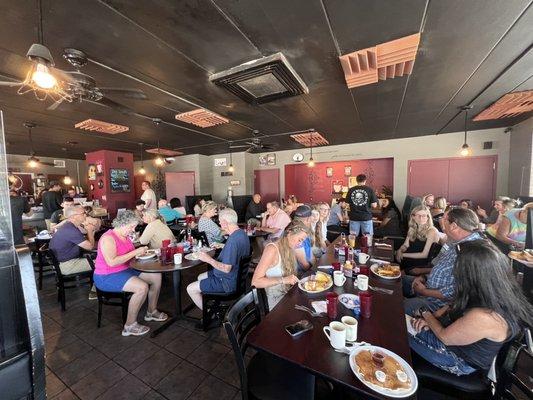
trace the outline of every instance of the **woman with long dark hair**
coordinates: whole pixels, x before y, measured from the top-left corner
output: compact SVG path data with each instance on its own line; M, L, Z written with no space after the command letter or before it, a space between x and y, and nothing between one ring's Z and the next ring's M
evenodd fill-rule
M509 261L493 244L486 240L474 240L460 243L457 247L457 260L453 270L453 275L456 283L454 299L450 307L446 306L434 314L426 309L421 309L419 313L420 317L413 319L413 326L418 334L408 337L412 350L437 367L457 375L467 375L479 369L488 370L503 344L514 338L520 331L522 326L533 326L533 318L530 305L526 299L511 272ZM450 324L445 326L435 317L443 315L448 312Z
M392 197L386 197L379 200L381 207L381 222L379 226L374 231L374 236L378 237L391 236L401 236L402 232L400 226L401 215L399 210L396 205Z

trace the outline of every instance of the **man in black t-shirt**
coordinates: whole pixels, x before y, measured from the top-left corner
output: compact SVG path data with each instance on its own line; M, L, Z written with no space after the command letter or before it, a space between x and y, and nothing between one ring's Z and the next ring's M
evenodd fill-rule
M22 215L31 216L31 209L29 204L26 198L19 195L16 190L11 189L9 193L10 193L11 222L12 224L13 235L14 245L24 244L23 230Z
M49 229L51 215L57 210L60 210L62 205L63 199L61 195L61 185L55 181L51 181L49 190L43 194L42 199L43 212L45 220L48 220L47 225L47 229Z
M359 235L359 231L363 234L368 233L373 235L372 215L371 208L376 208L378 199L373 189L365 185L367 177L363 174L359 174L356 178L357 185L349 189L346 199L350 207L349 215L350 223L349 229L351 234Z

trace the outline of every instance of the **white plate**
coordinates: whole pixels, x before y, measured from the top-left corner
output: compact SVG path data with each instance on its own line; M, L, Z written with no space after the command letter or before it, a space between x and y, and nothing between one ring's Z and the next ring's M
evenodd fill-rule
M330 276L330 281L328 285L322 290L316 291L309 291L304 288L304 283L310 279L312 277L310 276L303 278L299 281L298 286L304 292L312 294L321 293L331 288L333 284L332 278Z
M151 259L155 257L157 257L157 253L153 250L148 250L145 255L140 255L136 256L137 259L142 260L146 260Z
M388 280L395 280L401 277L401 272L398 276L394 277L383 276L377 273L377 271L379 266L377 264L373 264L370 268L373 273L380 278Z
M338 299L341 304L347 308L352 310L360 307L360 303L359 296L352 294L346 293L342 293L344 294L339 295Z
M383 395L395 398L402 398L410 396L416 392L418 385L417 377L411 366L399 356L392 352L382 347L368 345L366 346L359 346L352 349L349 356L349 364L356 377L364 384L371 389ZM411 387L408 389L399 389L395 390L384 388L366 381L363 377L354 361L354 356L363 351L369 351L378 351L386 355L393 357L403 368L411 382Z
M222 243L214 242L211 246L211 248L216 249L223 249L225 245L226 244ZM210 248L209 250L211 250Z
M184 256L185 259L191 261L195 261L199 259L198 253L194 252L196 253L191 253Z

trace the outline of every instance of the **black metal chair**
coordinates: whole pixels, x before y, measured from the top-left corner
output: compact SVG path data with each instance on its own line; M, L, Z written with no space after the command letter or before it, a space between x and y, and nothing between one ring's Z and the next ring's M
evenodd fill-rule
M129 302L132 294L129 292L109 292L100 290L95 284L98 301L98 308L97 327L100 328L101 324L103 305L116 306L121 307L122 315L122 323L125 324L127 317ZM94 273L95 268L94 261L91 254L87 254L86 257Z
M53 250L50 249L47 243L41 247L41 251L45 251L45 256L53 267L54 267L56 280L56 286L58 294L58 300L61 304L62 311L66 311L66 297L65 290L70 289L77 288L80 284L82 280L88 279L88 283L91 287L93 283L93 272L92 270L70 274L63 274L60 268L60 264Z
M525 399L533 399L533 354L530 348L528 352L526 344L518 342L513 342L509 348L503 361L500 368L500 373L495 395L496 399L516 400Z
M209 246L210 244L207 238L206 232L202 231L201 232L196 229L192 229L194 230L191 230L191 235L194 239L198 240L202 240L203 245L205 246Z
M251 257L249 256L241 259L239 263L237 278L237 286L235 291L230 293L220 292L222 293L202 293L202 327L204 331L208 330L214 319L218 318L221 323L228 308L232 305L234 301L240 298L246 291L246 281Z
M261 321L261 314L257 289L252 289L234 304L228 312L224 326L233 350L240 376L242 400L279 399L313 399L315 388L315 377L301 368L262 352L254 354L247 365L245 359L245 354L248 347L247 336Z
M34 252L36 256L37 260L37 265L34 264L34 270L38 275L38 289L42 290L43 281L43 277L55 273L53 265L49 262L46 256L47 246L51 239L40 239L36 238L33 244L34 248ZM41 248L44 246L45 251L41 251Z

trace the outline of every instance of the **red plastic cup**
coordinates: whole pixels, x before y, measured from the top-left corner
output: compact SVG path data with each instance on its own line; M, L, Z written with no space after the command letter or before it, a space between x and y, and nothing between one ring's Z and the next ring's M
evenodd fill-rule
M332 266L335 271L339 271L341 268L341 264L338 262L334 262L333 261Z
M169 247L171 241L169 240L171 239L165 239L167 240L163 240L162 243L162 247L165 248Z
M182 244L178 244L176 247L176 252L179 253L183 254L184 252L184 248Z
M360 274L364 275L369 276L369 267L367 265L363 264L359 266L359 274Z
M368 247L368 239L364 234L362 237L361 235L360 242L360 246L363 247Z
M370 291L362 291L359 293L360 305L360 311L362 316L368 319L371 315L372 309L372 295Z
M327 310L327 314L330 319L334 319L337 317L338 299L338 294L334 292L329 292L326 294Z
M166 264L168 261L168 259L167 248L163 247L160 250L160 259L162 264Z
M361 247L360 250L361 253L370 254L368 253L369 251L368 247L364 246L365 247Z

